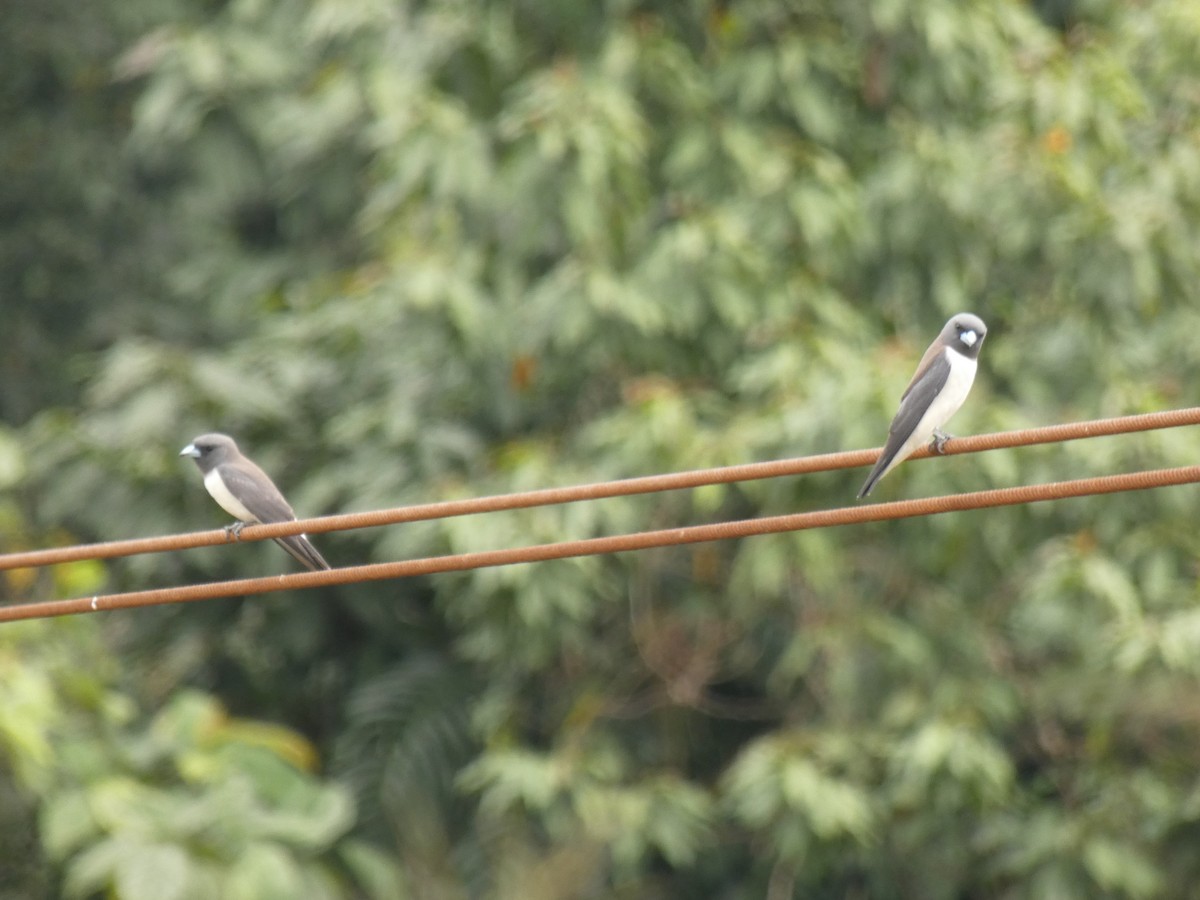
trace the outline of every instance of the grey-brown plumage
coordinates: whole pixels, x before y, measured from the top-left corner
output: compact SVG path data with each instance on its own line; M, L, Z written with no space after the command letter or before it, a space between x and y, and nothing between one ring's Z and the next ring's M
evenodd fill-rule
M233 439L225 434L213 433L199 436L181 450L180 455L192 457L203 474L206 489L224 510L240 521L232 530L236 536L243 524L270 524L297 520L294 511L272 481L261 468L241 453ZM304 534L275 538L277 543L305 567L313 571L331 569L329 565Z
M940 430L962 405L974 380L980 348L987 334L987 327L979 317L969 313L959 313L951 318L925 353L902 397L899 408L890 426L887 441L872 471L858 494L859 500L871 493L878 481L917 449L934 439L939 453L948 437Z

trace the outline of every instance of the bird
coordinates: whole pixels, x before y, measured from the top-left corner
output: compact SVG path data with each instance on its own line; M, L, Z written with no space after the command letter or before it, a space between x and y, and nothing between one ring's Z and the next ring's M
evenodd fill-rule
M935 450L941 453L950 437L941 430L966 399L976 374L978 356L987 333L987 326L977 315L964 312L952 316L923 356L901 399L899 408L891 423L886 443L873 469L857 496L861 499L869 495L877 483L895 467L932 438Z
M271 524L296 520L296 515L280 491L264 471L241 452L233 438L220 432L198 435L178 455L192 457L203 474L204 484L208 492L223 509L240 521L226 528L236 538L246 524ZM303 533L273 539L306 568L313 571L326 570L332 568Z

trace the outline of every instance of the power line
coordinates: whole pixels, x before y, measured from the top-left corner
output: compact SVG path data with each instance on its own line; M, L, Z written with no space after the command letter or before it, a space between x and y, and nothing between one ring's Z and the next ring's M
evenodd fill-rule
M305 533L314 534L601 499L852 468L873 464L881 450L876 448L624 479L603 482L312 518L285 523L246 526L239 540L254 541ZM1200 424L1200 406L1182 409L955 438L945 446L945 456ZM223 528L206 531L37 550L0 555L0 570L43 566L88 559L103 559L220 545L232 540ZM921 459L934 454L927 448L920 449L909 459Z
M337 585L639 550L810 529L914 517L1194 483L1200 481L1200 466L1189 466L927 498L838 508L818 511L561 542L510 549L486 551L322 571L246 579L65 600L30 603L0 608L0 622L268 593L290 589Z

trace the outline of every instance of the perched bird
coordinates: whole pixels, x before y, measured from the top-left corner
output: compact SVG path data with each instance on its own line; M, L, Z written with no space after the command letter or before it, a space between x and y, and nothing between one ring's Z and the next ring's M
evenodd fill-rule
M236 538L245 524L270 524L297 520L293 510L276 486L261 468L241 453L234 440L225 434L212 433L199 436L180 451L180 456L192 457L203 474L206 489L222 508L240 521L228 528ZM330 569L329 565L304 534L275 538L277 543L303 565L313 571Z
M902 397L899 408L890 426L887 441L872 471L858 494L859 499L869 495L878 481L932 437L936 451L941 452L949 436L940 430L962 405L972 385L976 372L979 352L987 333L986 324L971 313L959 313L951 318L925 353Z

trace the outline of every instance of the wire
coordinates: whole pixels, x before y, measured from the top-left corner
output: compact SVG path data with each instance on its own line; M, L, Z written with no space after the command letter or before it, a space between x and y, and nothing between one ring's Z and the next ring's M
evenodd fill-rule
M313 534L641 494L858 467L873 464L881 450L877 448L658 475L603 482L312 518L277 524L247 526L240 534L239 540L254 541L304 533ZM1183 409L955 438L946 443L945 456L1200 424L1200 406ZM0 570L44 566L87 559L102 559L219 545L233 540L224 529L72 546L0 555ZM915 452L910 459L921 459L934 454L926 447Z
M914 517L1193 483L1200 481L1200 466L1189 466L928 498L838 508L827 510L544 544L512 549L486 551L329 570L97 596L87 598L29 603L0 608L0 622L250 595L293 589L345 584L605 554L810 529Z

